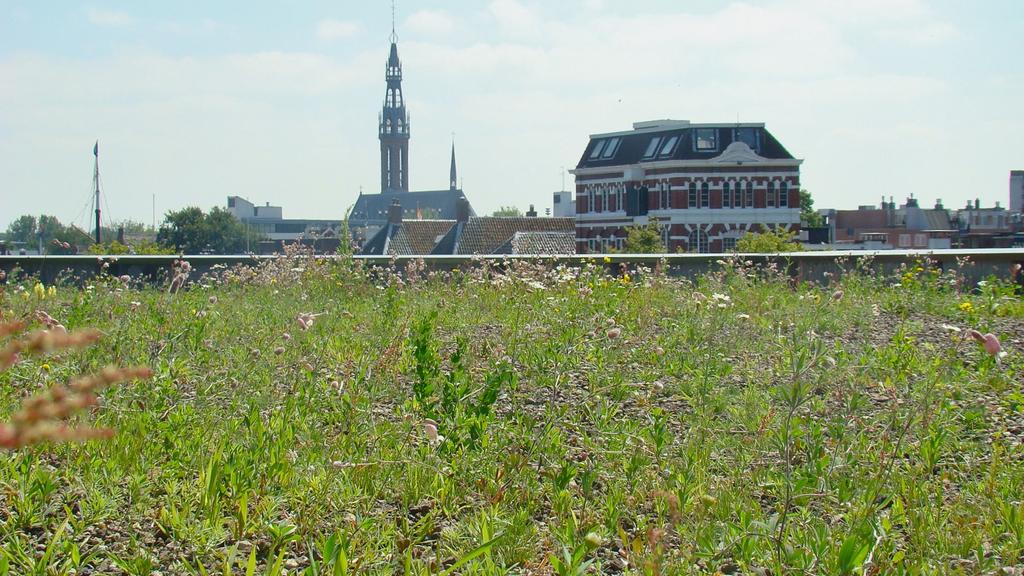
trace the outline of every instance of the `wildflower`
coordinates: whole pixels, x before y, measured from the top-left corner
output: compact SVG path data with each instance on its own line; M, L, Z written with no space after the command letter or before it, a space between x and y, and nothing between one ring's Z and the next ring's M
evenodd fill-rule
M621 334L621 328L617 327L609 329L606 333L607 339L614 339L618 338Z
M282 338L286 341L290 341L292 338L292 337L289 332L285 332L282 334Z
M130 283L131 279L130 275L125 274L118 277L118 280L125 284L126 284Z
M844 295L844 291L840 289L835 291L834 291L831 296L831 300L836 302L841 301Z
M41 365L41 369L46 372L49 372L51 368L49 364L47 363L45 363Z
M443 436L439 435L436 421L429 419L425 419L423 422L423 429L429 441L433 444L438 444L444 440Z
M957 333L961 332L961 328L948 324L943 324L942 323L941 328L949 332L953 333Z
M959 310L966 313L974 313L974 308L973 304L969 301L965 301L958 305Z
M130 310L134 311L139 309L138 308L141 306L141 302L135 301L131 301L130 304Z
M609 264L611 263L611 260L609 256L604 256L603 259L604 263Z
M1001 345L997 337L993 333L988 333L983 336L982 346L989 355L995 357L1000 355Z
M745 313L742 313L737 315L737 319L744 320L750 319L750 315L749 315Z
M316 317L316 315L309 313L301 313L297 315L296 319L300 326L300 329L304 331L308 330L312 325Z
M46 295L44 285L40 283L36 283L33 289L35 296L40 299L45 299Z
M51 285L47 290L47 295L48 297L52 297L56 296L56 287Z
M656 355L660 356L664 355L665 351L662 347L658 346L656 347L655 347L654 351Z
M208 299L209 303L212 304L216 304L218 300L217 296L213 295L211 295Z
M283 346L279 346L274 349L274 353L275 355L279 355L283 354L285 350Z

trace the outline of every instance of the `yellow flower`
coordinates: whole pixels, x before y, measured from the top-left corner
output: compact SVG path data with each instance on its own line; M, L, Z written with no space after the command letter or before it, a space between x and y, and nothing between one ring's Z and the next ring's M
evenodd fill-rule
M46 371L46 372L50 371L50 365L46 363L45 363L41 365L42 370Z
M47 292L48 296L53 297L55 296L57 291L55 286L51 285L47 290Z
M629 274L628 273L624 273L622 278L622 282L625 283L629 283L631 280L631 278Z
M604 256L603 261L606 263L611 263L611 261L610 257L606 256Z
M958 308L963 312L968 313L972 313L974 310L973 303L966 301L959 304Z
M43 299L46 297L45 288L42 283L38 283L34 286L33 291L38 298Z

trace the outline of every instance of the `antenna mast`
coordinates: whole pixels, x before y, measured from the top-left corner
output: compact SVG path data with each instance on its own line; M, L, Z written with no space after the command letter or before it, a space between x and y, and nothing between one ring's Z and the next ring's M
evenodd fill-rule
M95 196L94 200L95 204L95 240L97 244L101 244L101 220L100 197L99 171L98 168L98 139L94 145L94 179L93 183L95 192Z
M397 40L395 23L396 21L396 4L395 0L392 0L391 4L392 14L392 21L391 42L393 43Z

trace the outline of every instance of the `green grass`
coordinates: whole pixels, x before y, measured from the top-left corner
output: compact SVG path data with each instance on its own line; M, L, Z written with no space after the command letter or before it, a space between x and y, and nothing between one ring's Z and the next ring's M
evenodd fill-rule
M22 397L108 364L150 366L155 378L111 388L84 422L118 429L114 439L0 452L0 574L281 574L637 574L724 573L787 574L985 573L1024 562L1024 356L1024 307L1017 296L995 283L967 293L952 273L909 266L888 279L838 266L830 286L801 284L733 262L694 283L636 270L627 278L606 274L600 262L580 270L518 264L503 272L488 267L428 277L415 267L405 276L295 257L252 273L230 272L196 282L177 295L101 277L88 288L64 286L41 298L31 280L6 286L0 300L7 321L43 309L70 329L99 328L105 337L92 349L24 360L0 376L0 420L17 409ZM1006 355L995 359L963 335L969 327L999 335ZM302 313L318 314L307 332L295 320Z

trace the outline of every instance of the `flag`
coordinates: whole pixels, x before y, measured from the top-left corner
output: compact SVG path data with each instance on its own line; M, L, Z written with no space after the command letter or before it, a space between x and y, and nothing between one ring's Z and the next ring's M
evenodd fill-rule
M98 140L97 140L94 146L94 151L93 149L94 157L95 155L98 159Z

